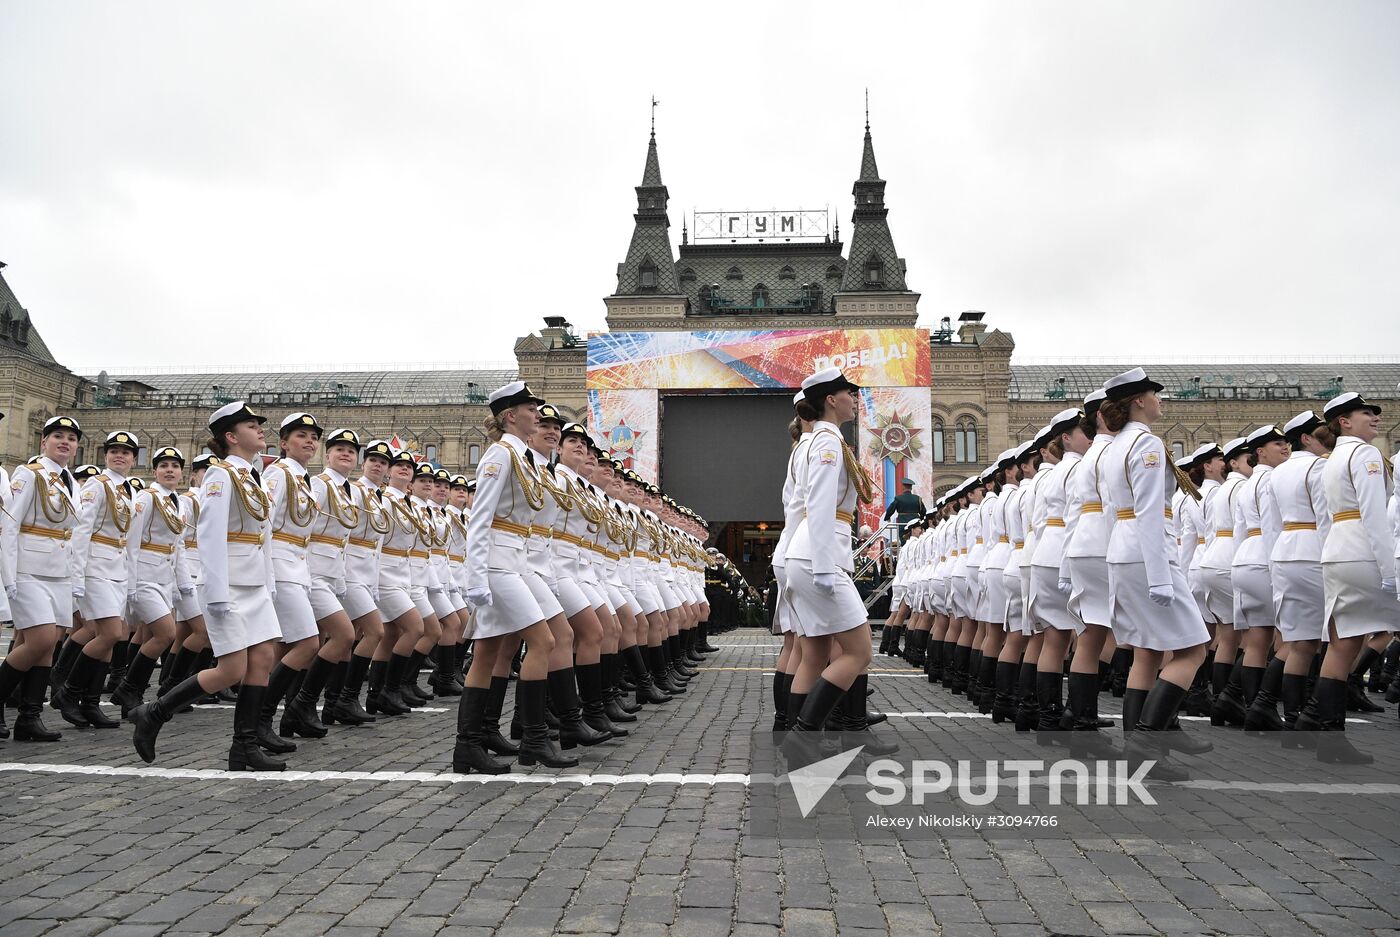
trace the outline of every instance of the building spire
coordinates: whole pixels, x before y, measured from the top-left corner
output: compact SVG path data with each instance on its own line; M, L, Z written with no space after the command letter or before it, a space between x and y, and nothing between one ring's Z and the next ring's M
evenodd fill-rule
M870 132L869 111L869 93L868 86L865 90L865 129L867 136Z
M667 212L669 195L661 177L654 123L649 138L643 181L635 189L637 200L634 231L625 261L618 266L618 287L615 295L633 295L645 293L677 294L677 282L673 255L667 231L669 224ZM652 98L653 119L657 100Z
M656 107L659 102L653 94L651 101L651 136L654 141L655 135L655 115Z

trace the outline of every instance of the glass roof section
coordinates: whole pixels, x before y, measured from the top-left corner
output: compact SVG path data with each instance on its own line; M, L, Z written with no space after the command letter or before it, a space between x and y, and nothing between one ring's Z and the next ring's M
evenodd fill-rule
M436 370L149 374L119 374L106 376L105 385L96 377L87 377L98 384L97 404L121 405L216 407L239 399L266 406L320 405L324 406L425 405L484 403L487 394L502 385L516 379L516 370ZM122 384L134 381L155 389L138 395Z
M1177 399L1324 400L1343 392L1357 392L1373 400L1400 398L1400 363L1231 363L1214 361L1189 364L1143 364L1148 375L1166 387L1162 395ZM1009 396L1013 400L1079 400L1114 375L1130 368L1131 364L1068 364L1012 365Z

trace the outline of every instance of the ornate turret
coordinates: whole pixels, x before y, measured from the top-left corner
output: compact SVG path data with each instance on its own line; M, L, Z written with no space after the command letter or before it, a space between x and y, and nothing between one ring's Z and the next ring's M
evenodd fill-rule
M905 262L896 253L888 226L884 196L885 182L879 176L867 117L860 173L852 189L855 200L850 246L842 287L846 292L906 291Z
M654 129L649 142L642 184L636 187L637 201L634 231L625 261L617 267L618 281L616 295L677 294L678 286L674 261L669 240L668 192L662 181Z

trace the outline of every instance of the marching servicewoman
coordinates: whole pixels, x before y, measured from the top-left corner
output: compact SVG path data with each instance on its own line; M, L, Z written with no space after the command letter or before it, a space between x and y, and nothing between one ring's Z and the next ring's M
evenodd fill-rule
M310 479L310 489L317 514L308 536L307 556L311 578L310 601L322 642L294 698L287 705L295 713L295 720L310 725L327 723L317 719L317 706L323 689L326 697L325 709L334 721L354 726L374 719L342 705L340 700L349 672L356 629L345 605L349 591L346 568L348 536L360 526L362 509L357 502L357 493L349 478L359 460L360 440L354 430L337 428L324 438L324 470Z
M1211 725L1243 725L1245 714L1243 695L1235 669L1236 652L1239 646L1239 636L1235 629L1235 602L1232 578L1233 557L1238 545L1235 540L1234 505L1240 488L1253 470L1245 438L1240 437L1230 440L1222 449L1227 473L1221 485L1210 492L1210 499L1201 501L1208 533L1201 563L1201 577L1206 595L1206 609L1215 626L1215 661L1212 668L1212 687L1215 697L1211 713Z
M1157 759L1150 776L1171 780L1187 776L1183 769L1164 762L1170 750L1199 754L1212 749L1211 743L1190 739L1177 727L1176 715L1210 641L1179 564L1175 536L1167 516L1172 495L1181 479L1160 438L1152 434L1151 427L1161 416L1160 386L1139 367L1110 378L1103 386L1108 398L1099 410L1107 430L1116 435L1099 463L1106 501L1115 507L1115 519L1108 545L1111 625L1119 644L1135 649L1128 685L1132 696L1124 696L1124 730L1128 735L1131 756ZM1162 665L1167 652L1171 653L1170 661Z
M284 740L299 735L309 738L323 738L327 732L313 706L297 701L298 693L319 650L317 615L311 600L312 582L307 558L311 532L320 519L307 467L319 448L323 429L310 414L298 412L284 417L279 430L281 457L263 472L263 483L271 502L271 556L275 579L274 603L282 634L281 659L271 671L258 730L259 744L276 754L296 751L296 744ZM288 700L276 735L270 724L282 699ZM323 687L328 667L317 667L317 677Z
M98 703L115 646L129 637L124 616L132 571L128 564L127 537L132 521L132 486L128 477L140 446L134 434L121 430L108 435L103 445L105 470L83 486L80 494L79 521L72 540L73 568L73 593L85 624L70 636L56 666L63 681L52 701L65 720L77 727L115 728L121 724L103 714Z
M448 555L448 576L452 585L451 597L460 625L457 645L455 651L454 678L459 694L464 685L464 674L470 649L472 622L470 606L465 601L466 582L465 557L466 529L474 483L463 474L450 474L445 510L449 521L449 533L446 548Z
M1186 572L1193 596L1209 631L1215 636L1215 622L1208 610L1206 586L1202 575L1201 562L1207 546L1213 534L1206 512L1206 506L1225 477L1225 462L1222 450L1213 441L1200 446L1179 465L1201 492L1199 501L1180 490L1176 499L1180 532L1180 565ZM1214 702L1210 684L1215 654L1211 650L1199 669L1182 709L1189 715L1209 716Z
M1356 393L1346 393L1329 400L1323 415L1337 442L1321 473L1330 520L1321 549L1326 619L1329 623L1328 645L1314 690L1315 717L1305 709L1295 723L1296 729L1318 731L1316 753L1319 761L1334 763L1371 763L1373 756L1357 750L1345 739L1347 681L1358 654L1369 635L1395 629L1400 612L1396 604L1396 547L1386 511L1394 488L1389 461L1371 443L1379 433L1380 408Z
M990 713L994 699L996 666L1004 641L1006 621L1006 592L1005 571L1012 557L1013 546L1007 511L1008 503L1017 496L1020 472L1016 449L1007 449L999 455L992 481L997 493L983 502L984 536L988 543L988 550L982 564L982 582L979 600L980 641L975 646L976 662L969 688L969 699L975 703L982 714Z
M436 469L414 453L412 457L414 464L409 490L404 502L417 530L417 544L409 550L409 566L411 577L410 593L423 623L422 632L410 655L410 662L400 692L406 704L417 709L436 697L434 693L421 687L417 682L424 663L442 638L443 624L438 616L439 606L434 600L439 599L443 589L433 564L433 550L438 548L437 539L438 533L432 514L432 495L436 486ZM451 607L444 602L443 608Z
M135 495L127 544L128 561L131 569L129 605L140 642L128 663L125 675L111 698L120 707L124 719L142 700L160 656L170 648L175 636L175 604L178 596L194 596L195 584L184 557L186 526L182 501L177 489L182 478L185 459L179 449L169 446L157 449L152 458L155 484Z
M1245 728L1251 731L1292 730L1306 700L1306 684L1311 666L1325 635L1327 623L1321 558L1322 544L1331 523L1322 475L1335 439L1320 417L1310 410L1295 416L1284 425L1284 436L1293 450L1287 461L1272 470L1270 486L1279 532L1269 558L1275 616L1282 647L1283 672L1275 688L1269 673L1246 714ZM1302 737L1290 731L1283 738L1284 747L1297 747ZM1276 707L1281 698L1284 714L1281 722Z
M523 577L547 621L554 640L546 677L550 707L559 721L560 744L563 749L600 744L612 737L611 731L584 720L574 662L575 643L583 643L583 659L596 664L601 648L602 628L589 597L574 583L572 588L563 587L556 579L551 542L558 515L576 508L574 497L556 480L552 462L565 421L556 407L545 403L538 406L536 423L526 440L525 463L545 496L531 521L526 542L527 570ZM523 724L512 724L512 736L523 735ZM571 620L577 620L583 629L582 637L577 637ZM601 690L598 686L596 703L601 711ZM560 603L563 598L573 610Z
M369 671L369 692L367 710L371 713L382 711L389 715L403 715L425 703L425 698L416 692L416 653L425 631L424 611L432 612L426 597L426 581L424 571L415 572L413 553L420 553L426 561L426 523L413 508L411 490L418 465L413 454L404 448L392 452L381 496L383 509L390 524L380 543L379 556L378 606L384 623L384 635L374 655L375 664ZM379 470L366 464L366 473Z
M780 732L787 729L789 691L800 661L800 646L797 633L792 628L791 611L784 591L786 587L786 560L787 548L805 511L805 493L799 487L800 470L805 463L807 445L811 438L811 423L800 416L793 417L788 429L792 442L782 490L783 529L771 559L775 580L774 587L778 590L773 623L773 633L781 635L783 643L775 669L772 695L775 712L773 729ZM897 608L902 598L902 590L897 584L892 606ZM804 397L800 390L793 398L794 407L799 409ZM906 569L905 563L900 563L901 575Z
M234 735L229 754L229 770L285 770L285 763L264 754L257 740L258 722L273 661L274 645L282 634L273 603L274 578L270 550L270 503L254 461L265 449L264 418L250 410L244 402L238 400L215 411L210 420L210 448L216 457L207 469L199 497L198 539L202 571L198 592L216 665L185 679L158 698L131 711L130 717L135 726L133 742L140 757L149 764L155 757L155 744L160 728L178 712L205 695L240 684L234 715Z
M380 541L390 530L393 522L386 510L381 489L385 481L394 451L389 442L377 438L365 444L361 460L361 475L351 483L354 505L360 512L358 525L346 535L346 593L341 602L352 621L357 636L339 703L354 718L364 722L375 721L375 717L361 704L360 692L368 679L373 688L382 687L394 643L387 640L385 625L380 613ZM404 715L409 710L399 702L394 714ZM339 722L339 712L331 711L330 718ZM322 722L327 725L327 712L323 709Z
M545 696L549 657L555 646L547 618L524 579L528 572L527 539L536 512L544 506L545 491L526 461L527 442L538 421L537 406L545 402L531 393L526 383L517 380L492 392L487 399L491 412L485 427L493 440L477 465L477 490L467 536L467 600L476 610L475 650L463 694L459 699L457 735L453 753L454 772L505 773L510 766L495 761L483 746L483 722L493 674L500 662L508 667L516 635L523 635L531 650L521 663L516 702L523 730L518 759L523 766L542 763L550 767L574 767L578 760L561 755L550 739L545 716Z
M433 540L431 563L437 587L436 591L430 590L429 597L441 626L441 632L434 650L434 670L429 679L429 686L436 696L453 697L460 695L463 685L458 679L458 647L464 623L458 613L458 605L462 604L453 575L449 546L454 536L448 501L453 476L446 469L438 468L434 472L427 510L432 520Z
M0 572L18 640L0 665L0 702L19 689L19 713L12 732L16 741L58 741L62 734L49 729L40 718L59 627L67 627L73 618L73 556L70 543L79 520L76 485L67 467L82 437L78 421L62 415L47 420L42 429L41 454L34 460L15 469L9 484L8 514L0 528Z
M866 673L871 657L871 635L864 606L851 578L853 567L851 528L857 504L873 497L872 482L841 436L839 427L857 416L859 388L838 370L830 367L803 380L804 414L813 422L813 432L801 470L801 487L805 494L805 513L787 551L788 580L794 627L802 638L802 658L790 692L799 700L796 720L783 744L792 760L800 764L815 760L814 739L838 704L845 698L849 726L865 726ZM833 659L832 644L839 646L841 654Z
M1240 633L1244 652L1240 662L1240 683L1246 708L1252 703L1267 679L1269 698L1275 700L1281 686L1284 663L1282 657L1269 664L1269 653L1274 643L1276 603L1271 581L1270 557L1281 531L1278 511L1271 489L1271 472L1288 460L1291 451L1288 443L1275 426L1269 424L1246 435L1246 448L1256 465L1250 476L1239 488L1234 503L1236 552L1232 560L1231 578L1236 597L1234 630ZM1246 713L1245 728L1251 728Z
M1042 461L1051 427L1047 426L1017 449L1022 479L1013 502L1008 508L1007 523L1013 542L1013 552L1003 577L1006 590L1006 638L995 665L994 678L995 687L991 710L992 719L995 724L1015 719L1017 713L1019 672L1034 630L1027 611L1029 587L1037 541L1032 515L1037 509L1037 488L1055 464L1054 460Z

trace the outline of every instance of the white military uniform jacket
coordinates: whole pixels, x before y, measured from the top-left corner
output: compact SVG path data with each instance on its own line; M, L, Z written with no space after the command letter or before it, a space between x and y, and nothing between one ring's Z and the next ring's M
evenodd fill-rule
M1227 571L1231 569L1236 548L1235 535L1234 502L1238 496L1238 489L1247 479L1241 473L1231 471L1220 486L1203 498L1204 513L1208 531L1206 548L1200 562L1201 567Z
M76 586L88 577L120 583L124 595L131 570L128 564L127 539L133 516L133 504L131 487L126 477L108 469L86 482L79 496L79 520L73 535L73 578Z
M1073 523L1078 518L1069 515L1069 486L1083 458L1077 453L1071 451L1066 453L1060 462L1039 471L1032 480L1035 484L1032 513L1030 519L1033 531L1034 549L1030 565L1061 569Z
M381 540L391 528L392 522L388 514L380 491L362 477L352 482L351 489L354 507L359 509L358 524L348 532L345 555L345 573L347 581L359 583L369 588L372 594L377 594L380 575L380 561L379 552Z
M9 485L8 515L0 527L0 569L5 587L16 585L18 573L47 578L69 578L72 574L72 535L78 521L77 503L70 489L74 482L72 474L45 456L33 464L16 467Z
M1070 578L1067 559L1106 557L1115 518L1115 511L1110 491L1101 483L1104 472L1103 459L1116 438L1115 434L1100 432L1094 438L1073 474L1068 477L1066 487L1066 514L1067 536L1060 578Z
M1388 501L1395 488L1385 459L1375 447L1355 437L1341 436L1324 468L1322 476L1332 524L1323 545L1322 563L1370 562L1375 564L1379 580L1392 582L1396 577L1395 545L1387 517Z
M284 458L269 466L263 474L265 487L272 505L271 521L272 525L271 549L275 580L297 583L310 588L311 582L307 558L309 538L319 519L306 468L293 460Z
M1273 504L1271 485L1272 467L1260 464L1238 489L1233 504L1235 552L1231 566L1267 567L1272 550L1280 532L1277 519L1279 515Z
M263 587L275 593L275 582L270 544L271 525L267 517L259 518L249 513L248 505L261 512L269 509L267 495L255 477L250 463L235 454L224 460L212 460L205 474L199 495L199 513L197 536L201 557L203 591L201 599L205 605L232 601L230 586Z
M801 487L805 495L805 513L787 549L788 558L810 560L813 575L834 573L838 569L854 572L850 526L854 519L857 500L856 487L846 468L844 442L836 425L826 421L819 421L814 424L804 463L800 467Z
M346 477L327 467L322 473L310 479L311 494L319 512L310 529L308 551L310 574L327 582L336 595L343 595L346 590L346 553L349 535L359 526L361 510L356 504L356 490Z
M192 588L194 584L184 556L185 525L182 497L157 483L136 493L133 504L133 518L128 534L127 561L131 574L129 589L134 593L137 582L151 582L168 589L179 587L182 591Z
M784 517L784 527L774 551L771 562L775 566L783 566L786 560L788 546L797 527L801 522L805 509L805 492L801 488L800 477L805 466L806 453L812 434L804 431L790 451L782 493L782 502Z
M466 565L468 580L476 589L488 583L488 570L525 572L527 562L526 543L536 510L527 499L524 485L538 485L525 459L527 447L523 440L508 433L485 450L476 473L477 491L468 528Z

